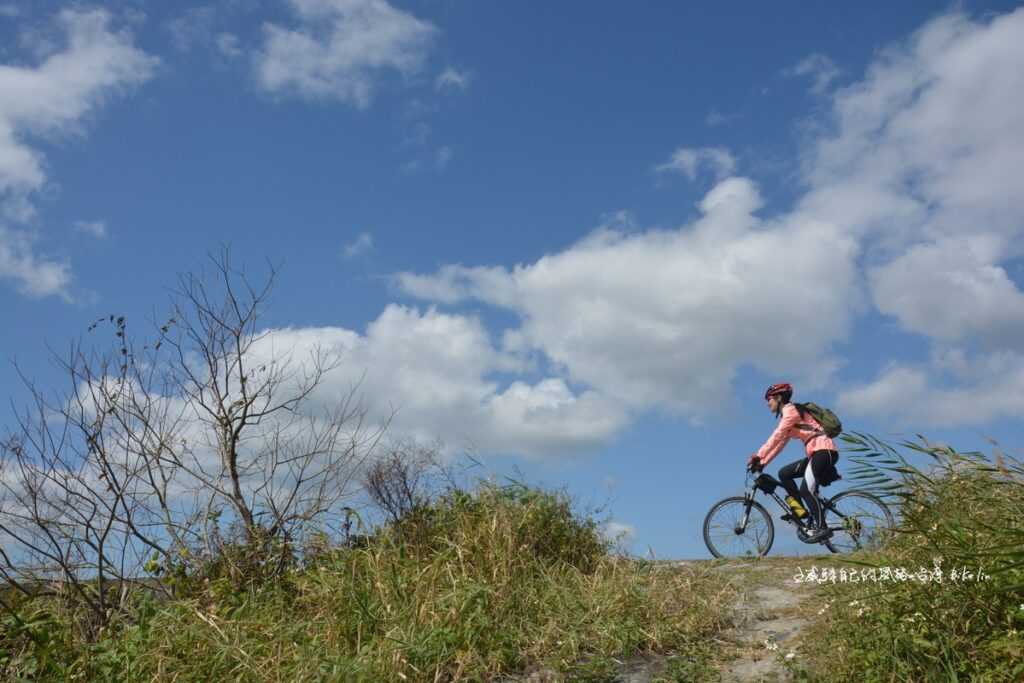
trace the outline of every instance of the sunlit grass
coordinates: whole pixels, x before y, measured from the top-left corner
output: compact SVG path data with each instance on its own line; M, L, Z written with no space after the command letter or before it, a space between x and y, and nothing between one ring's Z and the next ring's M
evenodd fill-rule
M623 659L647 652L672 652L691 665L705 656L707 639L721 629L734 591L705 570L674 567L615 556L592 519L574 514L566 497L521 486L483 485L473 493L455 491L372 535L362 547L330 549L274 584L238 589L223 578L197 582L186 597L166 603L149 600L138 607L135 623L126 623L93 645L75 641L57 609L34 628L50 645L37 643L24 629L9 628L5 637L7 675L39 673L40 680L440 681L493 679L500 674L546 669L591 680L606 678L613 658ZM25 606L23 613L48 610L52 605Z
M926 441L902 444L903 450L927 456L927 465L917 467L892 446L859 434L849 441L854 448L862 448L863 465L891 478L899 485L889 490L900 504L899 533L883 550L852 559L866 567L900 569L916 574L926 569L931 578L828 585L828 604L818 616L820 623L808 629L814 641L807 647L810 652L828 653L809 664L808 670L830 680L929 681L1024 681L1024 465L997 450L991 457L931 445Z

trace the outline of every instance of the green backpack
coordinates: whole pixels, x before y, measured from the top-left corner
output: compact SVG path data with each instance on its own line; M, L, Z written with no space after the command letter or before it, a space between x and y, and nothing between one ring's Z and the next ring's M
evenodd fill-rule
M837 416L829 409L818 405L809 401L808 403L796 404L799 409L810 413L821 426L827 436L833 438L841 434L843 430L841 422Z

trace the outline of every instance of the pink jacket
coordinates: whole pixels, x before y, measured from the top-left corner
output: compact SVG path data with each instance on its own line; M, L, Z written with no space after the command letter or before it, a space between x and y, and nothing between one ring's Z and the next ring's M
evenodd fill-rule
M784 447L791 438L798 438L804 443L807 456L818 450L837 450L831 438L825 435L820 425L809 412L805 412L802 419L797 408L791 403L783 405L781 418L778 425L772 434L756 454L762 465L767 465Z

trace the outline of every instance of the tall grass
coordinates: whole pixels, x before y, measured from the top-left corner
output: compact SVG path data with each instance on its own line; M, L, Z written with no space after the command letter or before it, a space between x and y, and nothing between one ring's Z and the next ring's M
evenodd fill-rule
M7 673L59 680L422 681L491 680L505 674L543 668L590 678L611 660L650 651L670 651L700 658L706 638L720 629L733 592L706 573L685 571L613 556L594 519L576 514L566 496L525 487L484 484L472 493L456 489L372 534L356 547L329 549L274 584L241 588L224 578L203 578L187 598L164 603L145 601L137 607L135 623L127 623L94 644L74 643L56 619L46 632L69 648L65 662L40 661L38 644L21 631L6 631Z
M808 651L823 653L829 680L916 681L1024 681L1024 463L997 450L989 457L978 452L960 453L949 447L930 444L925 438L901 444L903 452L874 438L858 435L847 440L865 456L863 462L897 486L886 489L900 504L899 534L881 551L852 560L877 570L903 568L912 573L928 570L928 580L893 580L829 586L829 607L822 612L822 623L810 630L817 638ZM924 457L924 465L914 465L903 453ZM962 579L964 568L974 577Z

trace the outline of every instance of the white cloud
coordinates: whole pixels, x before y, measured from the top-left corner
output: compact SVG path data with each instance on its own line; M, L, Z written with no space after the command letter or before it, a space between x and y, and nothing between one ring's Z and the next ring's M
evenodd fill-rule
M104 239L107 235L107 228L105 222L101 221L76 221L73 226L76 231L93 237L97 239Z
M833 61L825 55L817 53L808 56L795 65L784 72L787 76L808 76L813 79L811 91L816 94L824 94L830 85L841 73Z
M699 169L704 168L709 169L718 181L731 174L735 168L735 160L729 151L723 148L706 148L679 148L672 155L669 161L656 167L656 172L676 172L684 174L691 180L695 180Z
M297 20L295 27L289 28L270 23L264 24L265 44L257 59L257 73L260 84L269 91L298 94L305 97L335 99L365 108L371 101L375 81L384 71L391 70L407 75L417 72L424 64L428 48L437 30L433 25L395 8L384 0L288 0Z
M1024 229L1024 195L1020 191L1016 170L1024 153L1024 127L1016 114L1024 105L1024 71L1018 67L1024 58L1024 9L983 24L972 22L960 15L949 15L929 23L904 43L884 50L862 80L836 92L830 123L833 132L818 139L805 158L804 174L811 191L802 199L805 210L839 220L850 229L886 240L885 246L898 253L911 244L981 232L1017 238Z
M983 344L1004 348L1017 347L1024 338L1024 296L1002 267L995 264L1006 251L1005 240L991 235L977 234L956 238L941 238L935 242L916 245L904 254L870 271L872 293L880 312L897 317L906 329L945 342L965 341L978 336Z
M448 67L438 75L435 81L435 89L438 91L445 91L464 90L468 88L472 79L471 73L464 71L460 71L451 67Z
M343 247L343 254L345 258L353 258L365 253L373 248L373 239L371 234L367 232L363 232L358 235L356 239Z
M487 403L487 433L476 436L476 441L502 452L552 453L557 454L600 447L624 426L627 417L622 406L595 391L585 391L578 395L574 394L562 378L549 378L532 385L516 381L505 391L490 397Z
M1007 263L1024 255L1024 199L1017 170L1024 158L1024 31L1024 9L984 22L974 22L954 13L931 22L904 42L882 51L862 80L834 92L828 124L806 140L802 171L806 189L790 213L763 218L757 185L745 178L723 178L700 202L701 217L675 230L600 229L564 250L512 268L449 264L432 274L400 273L395 280L405 293L447 305L473 299L514 311L522 324L505 332L505 349L541 353L556 374L633 411L656 407L696 417L729 399L729 383L741 365L793 378L804 386L824 386L841 362L830 353L833 344L847 340L852 321L869 295L879 313L894 316L906 330L926 335L937 345L966 344L956 353L937 354L931 364L893 367L876 381L841 395L844 410L870 414L870 405L898 402L907 418L935 424L972 424L1022 412L1024 294L1008 273ZM681 148L658 171L678 171L693 179L705 165L720 179L736 166L729 152L716 148ZM821 77L822 89L831 81L825 61L815 60Z
M434 275L422 275L406 272L395 275L395 284L406 293L421 299L451 304L473 297L479 298L493 304L511 308L516 305L517 293L514 280L510 278L507 270L501 267L466 267L457 264L444 266Z
M49 55L37 67L0 65L0 209L8 221L27 223L37 216L31 197L43 188L47 178L43 156L29 145L32 136L57 137L80 133L81 121L100 107L111 95L149 79L159 60L135 48L129 33L111 30L109 13L101 10L81 11L68 9L57 14L56 24L66 37L66 47ZM21 291L34 296L65 295L71 276L70 265L37 254L34 247L37 237L32 231L0 227L0 277L15 280Z
M314 347L341 352L344 364L315 395L314 400L327 406L361 380L360 394L374 421L385 419L393 407L397 412L390 428L393 435L412 436L428 441L441 437L451 450L471 448L487 453L500 452L533 455L557 455L602 445L626 423L624 411L594 391L574 393L561 378L545 378L532 385L519 380L503 390L493 374L522 372L526 367L518 357L496 348L479 320L470 317L389 305L362 335L339 328L273 329L264 342L269 356L271 347L301 359Z
M767 223L753 215L762 205L756 186L747 179L729 178L718 185L701 201L702 218L677 230L625 234L605 228L565 250L514 268L445 266L434 275L400 274L396 283L408 294L451 304L470 297L513 310L523 321L514 338L521 347L540 351L571 378L631 409L666 408L690 415L707 414L727 399L731 380L741 364L751 364L767 372L792 374L812 383L821 382L837 362L828 355L830 345L846 336L856 300L855 244L829 224L808 222ZM812 366L821 371L819 376L808 374Z
M973 359L961 349L951 349L935 355L929 363L912 366L893 363L873 381L841 392L837 404L840 414L871 417L887 421L899 427L921 428L926 426L957 427L982 424L1001 418L1020 418L1024 404L1024 354L1009 352L1000 352Z
M67 34L68 46L63 52L52 55L36 68L0 66L0 192L26 193L40 189L45 179L41 158L22 142L24 133L45 134L63 134L74 132L78 120L99 106L110 92L126 86L137 85L150 77L157 60L132 47L130 35L109 31L109 14L98 10L87 12L65 10L58 15L58 22Z
M35 253L32 234L22 231L11 231L0 225L0 278L16 281L19 292L31 297L40 297L54 295L68 296L66 291L71 279L71 270L68 261L42 257Z
M14 18L20 16L21 12L17 6L10 4L0 4L0 16L8 18Z
M809 189L797 211L839 224L865 246L868 282L877 311L894 317L905 330L924 335L940 350L951 344L963 344L956 364L897 365L871 383L843 396L852 408L864 411L875 401L891 401L907 419L947 425L977 424L1004 415L1021 415L1020 379L1024 362L1019 353L1024 331L1024 294L1007 270L1009 263L1024 254L1024 193L1020 192L1019 168L1024 159L1024 123L1018 114L1024 107L1024 9L978 22L956 13L931 21L905 41L881 51L863 80L835 92L828 134L821 136L804 158L804 176ZM999 358L1000 375L983 372L990 358Z

